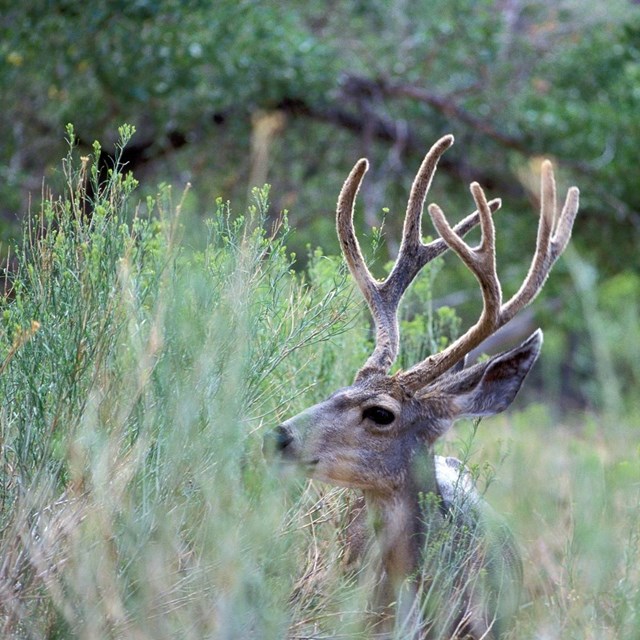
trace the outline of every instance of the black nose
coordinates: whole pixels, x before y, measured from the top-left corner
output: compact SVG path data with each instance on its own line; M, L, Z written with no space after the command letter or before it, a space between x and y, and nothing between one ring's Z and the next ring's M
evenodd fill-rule
M276 450L281 452L293 441L293 437L287 428L281 425L275 428L275 439Z
M263 443L263 454L268 458L278 453L281 455L294 439L286 427L280 425L265 435Z

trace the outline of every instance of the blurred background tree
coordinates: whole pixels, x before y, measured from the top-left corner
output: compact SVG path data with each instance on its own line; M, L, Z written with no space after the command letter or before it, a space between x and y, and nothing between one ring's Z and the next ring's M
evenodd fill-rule
M503 196L505 210L499 214L499 258L506 287L521 278L534 240L537 204L537 168L543 154L557 160L562 191L572 182L582 187L582 206L572 253L557 269L536 311L547 315L547 358L538 382L562 404L597 404L613 411L640 380L639 280L640 198L638 167L640 87L640 8L629 0L368 0L331 0L324 3L272 0L97 0L88 4L70 0L35 0L8 4L0 14L0 217L0 232L6 240L18 231L16 221L27 213L31 196L39 197L43 174L51 184L64 149L64 125L73 121L82 145L115 139L117 126L127 121L138 131L123 160L151 192L159 182L194 185L187 203L193 216L210 213L216 195L237 202L240 210L252 185L272 183L273 212L288 208L295 233L290 247L304 257L310 244L337 253L332 214L341 182L357 157L365 155L373 162L361 196L361 234L385 221L387 244L378 252L380 264L395 254L406 194L422 155L441 133L453 132L458 142L443 161L431 195L455 219L472 207L466 184L479 179L492 197ZM476 315L478 300L470 280L450 257L447 274L435 284L435 294L444 303L461 302L460 315ZM586 380L610 380L613 391L587 385ZM622 315L613 300L631 311ZM544 385L544 378L562 382Z

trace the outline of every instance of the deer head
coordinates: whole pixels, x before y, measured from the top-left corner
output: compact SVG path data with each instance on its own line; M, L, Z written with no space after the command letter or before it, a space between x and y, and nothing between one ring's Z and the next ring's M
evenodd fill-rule
M505 303L496 271L494 213L501 205L500 200L488 201L477 182L469 187L477 209L452 229L439 206L432 204L427 208L440 237L427 245L422 242L421 221L425 199L440 156L453 144L453 136L442 137L427 153L411 188L398 258L386 280L375 281L365 263L353 227L354 201L369 164L363 159L357 162L341 189L337 207L337 232L348 267L368 303L375 323L376 339L374 351L356 375L354 383L277 427L270 437L268 447L277 452L283 461L294 464L311 478L363 490L368 506L376 508L382 520L381 537L384 566L388 575L396 582L414 574L420 561L421 521L416 506L419 494L429 492L443 495L443 481L436 478L438 462L431 452L433 443L461 416L490 416L509 407L540 351L543 334L538 330L518 347L465 369L465 356L533 300L543 286L551 268L568 243L578 207L579 191L572 186L561 211L557 209L555 181L550 161L542 163L541 208L535 252L529 270L519 290ZM421 268L450 247L478 279L484 305L477 323L447 347L405 371L389 374L399 350L398 306L403 294ZM479 222L482 237L479 246L472 248L461 238Z
M296 464L310 477L330 483L363 490L371 495L390 496L399 491L412 479L411 468L415 454L431 448L436 439L445 433L457 418L488 416L502 411L509 406L539 353L543 334L538 330L518 348L468 368L446 372L434 381L413 389L404 382L402 373L390 377L370 372L350 386L339 390L327 399L277 427L275 446L284 461Z
M524 282L511 299L504 303L496 269L493 214L502 204L498 199L487 202L482 188L475 182L470 187L477 209L452 229L440 208L434 203L427 208L440 237L427 245L422 242L421 225L423 207L439 158L453 143L453 135L442 137L428 152L416 176L410 193L399 254L389 276L381 282L375 281L365 263L353 226L353 212L356 195L369 164L364 158L357 162L341 189L337 207L337 232L348 267L369 305L376 327L376 343L373 353L355 376L355 383L279 426L273 443L285 461L296 463L311 477L368 491L390 493L407 478L413 450L429 445L446 432L455 419L466 416L487 416L507 409L539 353L542 341L542 331L536 332L519 347L468 368L463 367L465 355L526 307L540 291L553 265L567 245L578 206L578 188L571 187L561 212L557 210L555 181L550 161L542 164L541 209L535 254ZM398 306L405 290L424 266L451 247L479 281L484 305L478 322L442 352L430 356L408 370L388 375L399 350ZM480 222L482 236L479 246L472 249L461 237Z

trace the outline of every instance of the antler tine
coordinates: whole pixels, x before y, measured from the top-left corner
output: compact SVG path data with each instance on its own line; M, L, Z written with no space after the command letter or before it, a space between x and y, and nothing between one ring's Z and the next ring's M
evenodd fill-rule
M424 158L412 184L407 206L400 249L394 267L386 280L382 283L381 288L385 295L393 305L397 306L404 292L423 266L437 255L432 252L425 257L426 246L422 241L422 216L425 200L440 158L447 149L451 147L454 142L454 135L446 135L441 138L433 145ZM472 222L469 228L477 224L477 217ZM448 248L443 242L442 252Z
M347 178L341 190L338 200L336 221L338 238L349 269L365 298L371 311L376 328L376 346L373 353L358 374L372 370L386 372L391 366L397 355L399 343L399 333L394 309L385 304L380 293L380 286L374 279L365 263L353 226L353 215L356 196L368 167L367 159L361 159L356 164Z
M440 207L434 204L430 205L429 209L434 225L449 247L453 249L472 272L480 284L483 294L483 315L480 320L495 322L501 306L501 291L496 271L495 254L495 228L485 195L479 184L474 182L470 188L472 194L478 208L482 235L480 245L474 249L464 242L450 226Z
M521 287L504 306L502 313L504 319L503 324L507 322L536 297L544 284L554 263L567 246L579 204L579 190L575 187L571 187L568 192L562 212L558 217L557 210L556 187L552 163L546 159L542 164L541 179L541 209L535 253L527 275Z
M403 230L403 236L401 244L401 257L405 248L412 246L417 247L421 245L421 222L424 203L440 158L454 143L454 135L446 135L438 140L427 153L414 179L409 196ZM401 258L397 261L401 263Z
M389 276L381 285L380 290L393 304L398 305L403 293L419 272L426 264L442 254L449 248L446 242L439 238L427 244L422 243L422 216L425 200L440 158L454 143L454 135L445 135L434 144L426 155L413 182L408 202L401 244L396 262ZM480 219L477 209L454 227L456 234L463 236L478 224ZM501 199L494 199L488 203L492 214L501 207Z
M570 239L573 225L579 206L579 189L574 186L569 188L562 211L555 225L552 241L552 264L562 254ZM551 161L547 160L543 164L543 180L545 171L550 172L550 179L555 183L553 175L553 167Z
M336 216L337 233L343 253L346 259L349 269L365 297L369 301L371 288L375 288L375 282L366 265L355 232L353 224L353 216L355 200L364 176L369 166L366 159L360 159L353 168L344 183L339 195Z
M337 214L337 231L341 246L350 270L365 298L373 316L376 328L376 345L373 353L358 373L358 378L376 371L386 373L396 358L399 346L399 335L397 311L401 297L422 267L448 249L447 242L439 238L428 244L423 243L421 237L421 224L424 202L440 157L453 144L454 136L448 135L438 140L427 153L415 178L410 193L403 229L403 236L397 260L389 276L383 282L376 282L365 263L353 226L353 217L355 198L368 167L367 161L363 159L357 162L343 185L338 201ZM483 215L488 218L492 230L491 213L500 207L501 201L497 199L487 203L483 196L483 212L475 211L455 226L453 233L461 236L477 225Z
M501 305L501 290L495 267L495 231L489 206L482 190L476 182L471 185L471 190L480 215L482 238L480 245L472 250L449 225L441 209L436 205L430 205L429 210L433 221L444 242L456 252L480 283L483 297L483 311L477 323L442 352L430 356L409 370L398 375L400 381L409 389L415 390L434 380L447 370L490 335L513 318L516 313L530 303L542 288L551 268L568 243L579 204L579 190L575 187L570 187L561 214L557 215L556 188L552 165L548 160L542 164L541 191L541 209L535 253L528 273L521 287L507 303Z
M428 208L434 225L444 241L461 259L477 279L481 288L483 300L483 308L479 319L467 332L443 351L433 355L399 376L403 384L409 388L417 388L434 379L464 357L472 347L478 344L496 330L500 316L502 293L496 270L495 251L495 231L490 208L480 184L473 182L470 189L479 211L481 230L481 241L477 248L470 247L450 225L440 207L433 203Z

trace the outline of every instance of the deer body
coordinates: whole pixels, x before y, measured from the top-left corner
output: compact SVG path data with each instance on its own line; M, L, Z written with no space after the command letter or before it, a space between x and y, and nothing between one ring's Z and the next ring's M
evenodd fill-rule
M470 186L478 209L452 229L436 204L428 209L441 238L425 246L421 239L422 207L439 158L454 140L448 135L435 144L425 158L411 189L398 261L384 282L374 280L366 267L353 228L354 199L367 167L365 160L357 163L344 185L338 201L337 231L347 263L371 310L377 330L375 351L356 375L354 383L280 425L266 440L282 461L299 467L308 477L362 491L381 557L374 609L382 618L375 630L413 638L499 638L517 606L522 573L521 560L509 532L477 492L466 469L456 460L433 455L433 444L459 417L482 417L501 412L510 405L541 349L542 333L537 331L518 347L465 369L464 356L532 300L543 284L553 263L567 244L578 204L578 189L571 188L561 214L556 211L555 188L550 163L543 166L542 205L536 250L529 272L520 290L504 304L496 273L492 214L500 205L499 201L487 202L478 184ZM448 248L453 248L478 279L483 295L483 310L478 322L448 348L405 371L388 374L399 349L397 310L402 295L421 267ZM483 236L478 248L470 248L460 237L479 222Z
M398 603L398 629L400 637L449 638L453 637L498 638L505 624L517 609L522 581L522 565L518 550L508 528L492 511L477 492L460 460L430 455L421 464L433 464L436 484L412 484L411 488L390 500L367 495L367 507L383 522L375 532L382 555L382 568L375 605L384 614L391 602ZM392 614L377 627L393 630Z

